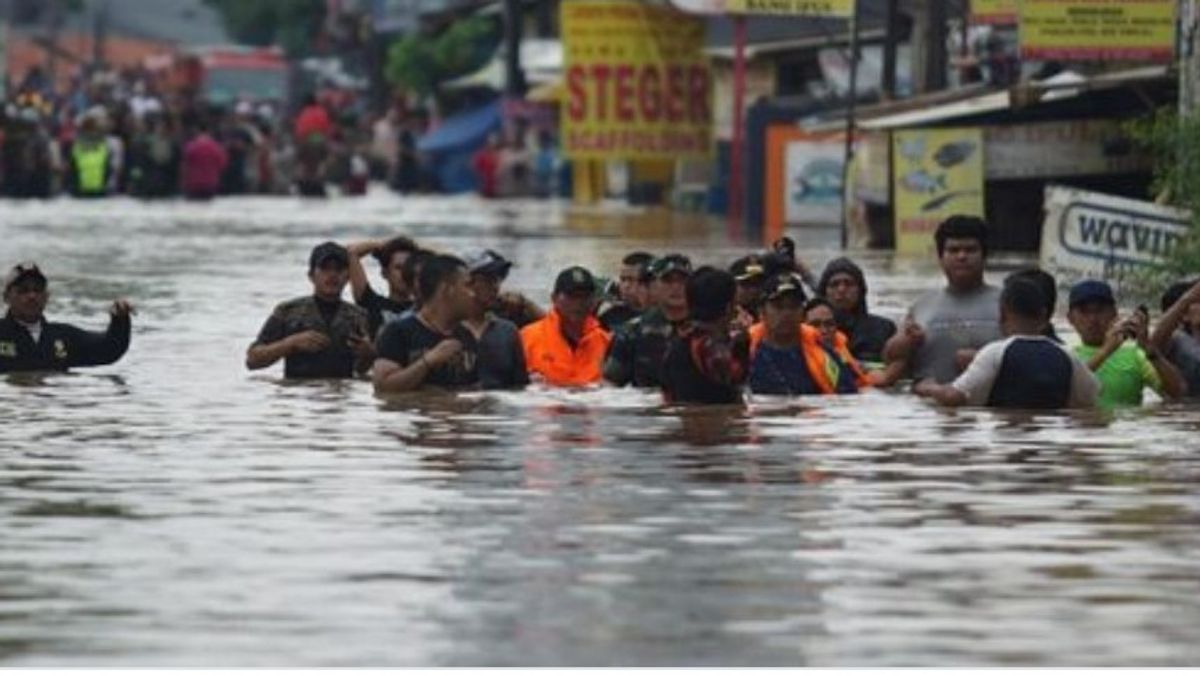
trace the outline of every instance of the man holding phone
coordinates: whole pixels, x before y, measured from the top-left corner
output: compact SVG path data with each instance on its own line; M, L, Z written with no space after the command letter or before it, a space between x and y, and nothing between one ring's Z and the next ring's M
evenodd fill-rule
M341 296L349 280L349 253L346 248L333 242L327 242L314 247L309 259L309 278L313 288L313 295L298 298L278 305L247 352L246 365L249 370L265 369L283 358L285 375L289 379L346 378L367 373L375 357L375 348L368 337L368 317L366 311L342 300Z
M1176 399L1183 397L1187 390L1186 382L1178 371L1150 341L1148 308L1142 306L1129 316L1119 317L1112 288L1104 281L1088 280L1076 284L1070 291L1068 319L1083 340L1073 352L1088 365L1101 382L1099 406L1106 409L1142 405L1145 388L1149 387L1165 398Z

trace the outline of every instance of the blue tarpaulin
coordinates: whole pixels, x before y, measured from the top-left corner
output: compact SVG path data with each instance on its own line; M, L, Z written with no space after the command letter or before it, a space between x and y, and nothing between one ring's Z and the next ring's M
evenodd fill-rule
M418 150L430 153L452 153L478 149L483 146L489 134L501 129L502 117L501 101L497 100L482 107L447 119L434 130L421 138L418 142Z
M477 178L471 164L473 156L484 147L489 135L502 129L502 103L498 100L477 109L451 117L434 130L420 139L417 145L419 151L427 154L430 163L428 169L436 175L439 187L442 191L451 194L475 191L477 187Z

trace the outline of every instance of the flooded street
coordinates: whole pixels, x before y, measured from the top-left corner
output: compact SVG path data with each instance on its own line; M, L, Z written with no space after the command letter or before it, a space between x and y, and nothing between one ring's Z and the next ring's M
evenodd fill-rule
M362 201L225 200L209 204L66 201L0 205L3 264L35 258L50 277L50 318L100 329L112 298L129 297L138 308L131 351L117 365L58 376L11 376L0 380L0 666L713 665L1196 665L1200 657L1200 408L1158 405L1110 418L943 412L907 396L876 393L847 399L754 400L747 410L663 411L658 394L611 390L375 399L368 382L284 384L280 367L252 375L243 368L244 351L277 301L308 293L307 255L324 238L348 241L404 233L456 253L491 247L518 262L508 284L545 304L556 271L576 262L610 275L627 250L681 248L699 262L726 263L747 247L728 241L719 225L617 213L570 213L562 205L398 198L378 193ZM897 319L916 294L942 282L931 261L902 262L864 255L875 311ZM801 255L817 268L834 256L835 232L801 237Z

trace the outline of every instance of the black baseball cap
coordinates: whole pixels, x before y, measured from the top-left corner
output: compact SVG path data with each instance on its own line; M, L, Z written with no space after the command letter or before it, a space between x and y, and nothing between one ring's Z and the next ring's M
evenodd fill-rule
M764 298L768 301L775 300L790 295L794 296L802 303L808 299L801 277L793 273L781 273L768 278L763 289Z
M693 272L693 267L689 258L681 254L670 254L654 261L650 266L649 271L652 278L657 279L661 279L669 274L678 272L690 277Z
M487 249L467 261L467 267L470 274L476 274L504 280L513 266L513 263L491 249Z
M730 267L729 272L733 275L737 282L742 283L761 281L766 275L766 267L761 257L757 255L749 255L735 261Z
M570 295L579 293L596 294L598 287L597 281L590 271L582 267L574 266L561 271L555 282L554 289L554 295L565 294Z
M16 264L5 276L4 288L5 292L21 281L28 279L36 279L44 285L49 281L34 262L25 262Z
M345 247L335 242L330 241L317 245L312 251L309 260L309 267L310 271L317 269L323 264L332 260L338 262L344 267L349 267L349 252Z
M1101 303L1116 306L1115 295L1107 282L1096 280L1085 280L1072 287L1069 296L1069 307L1074 308L1080 305L1091 303Z

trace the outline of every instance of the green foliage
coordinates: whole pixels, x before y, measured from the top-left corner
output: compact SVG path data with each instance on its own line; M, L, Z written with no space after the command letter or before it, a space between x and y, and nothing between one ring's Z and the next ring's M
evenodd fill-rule
M384 72L386 79L393 84L404 88L424 96L431 94L439 80L437 62L434 45L431 40L422 35L412 35L397 41L389 47Z
M436 94L440 83L468 74L484 65L494 52L500 37L498 27L494 21L485 17L472 17L455 23L435 38L420 33L407 36L393 43L389 48L384 73L388 81L395 85L424 96Z
M315 40L319 34L325 19L326 3L322 0L203 0L218 11L226 28L238 42L259 46L279 45L292 57L303 56L312 53Z
M1200 188L1200 122L1200 113L1181 118L1173 108L1162 108L1155 115L1129 123L1129 129L1134 139L1155 158L1153 196L1160 203L1191 211L1191 235L1178 246L1162 267L1151 272L1141 285L1161 289L1163 285L1200 271Z

